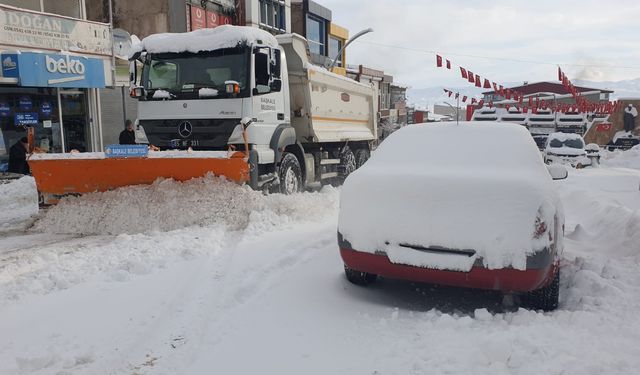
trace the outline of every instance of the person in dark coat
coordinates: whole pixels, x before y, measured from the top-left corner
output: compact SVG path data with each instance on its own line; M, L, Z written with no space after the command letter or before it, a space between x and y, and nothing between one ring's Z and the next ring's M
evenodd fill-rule
M26 137L24 137L10 147L9 162L8 171L12 173L30 174L30 170L27 161L26 157L28 148L28 141Z
M119 144L124 145L131 145L136 144L135 137L135 133L133 127L132 121L128 119L127 119L125 123L126 128L120 133L119 138Z
M635 120L638 115L638 112L636 108L631 104L629 104L625 110L623 121L624 126L624 130L628 132L633 132L635 128Z

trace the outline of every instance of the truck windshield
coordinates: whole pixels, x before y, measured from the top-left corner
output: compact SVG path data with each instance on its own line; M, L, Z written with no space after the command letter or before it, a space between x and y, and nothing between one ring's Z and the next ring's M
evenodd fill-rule
M240 87L240 97L245 96L249 91L247 87L248 79L248 53L246 48L231 48L212 51L193 53L167 53L150 55L145 63L142 77L147 99L207 99L228 97L225 93L225 82L230 80L238 82Z

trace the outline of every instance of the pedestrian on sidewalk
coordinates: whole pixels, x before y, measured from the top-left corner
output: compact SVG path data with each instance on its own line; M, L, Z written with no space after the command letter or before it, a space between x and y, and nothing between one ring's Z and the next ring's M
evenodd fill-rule
M125 123L125 129L120 133L119 138L119 144L124 145L131 145L136 144L135 138L135 134L132 121L128 118Z
M20 140L10 147L9 162L8 171L12 173L30 174L30 170L26 159L28 148L28 140L26 137L22 137Z

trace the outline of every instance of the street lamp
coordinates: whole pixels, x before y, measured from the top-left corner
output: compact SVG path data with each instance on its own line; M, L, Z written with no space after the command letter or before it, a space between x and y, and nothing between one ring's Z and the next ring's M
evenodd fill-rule
M326 68L331 71L335 66L338 60L338 57L342 55L343 51L345 50L348 45L358 38L368 33L373 32L373 28L368 28L366 29L361 31L356 34L347 41L338 52L336 56L334 57L333 62Z
M455 113L456 119L456 124L459 125L459 112L458 114L459 108L459 94L457 99L458 101L457 107L455 109L450 103L444 102L442 103L445 104L449 106Z

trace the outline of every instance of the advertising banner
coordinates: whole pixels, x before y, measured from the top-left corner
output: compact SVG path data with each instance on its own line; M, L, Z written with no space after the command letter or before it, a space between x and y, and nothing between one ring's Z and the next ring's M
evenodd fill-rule
M110 56L112 52L112 40L108 24L86 21L14 8L0 5L0 45L9 46L15 49L22 47L100 55Z
M202 8L195 6L191 5L190 20L191 18L191 31L202 29L207 27L206 11Z
M30 52L23 52L19 54L4 54L0 57L3 61L3 72L7 73L4 67L4 63L8 58L15 62L17 68L11 70L19 80L18 85L29 87L58 87L81 88L105 88L105 71L102 59L64 54L49 54Z

